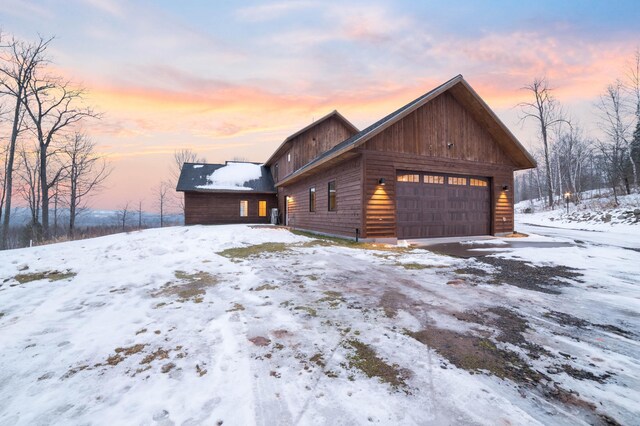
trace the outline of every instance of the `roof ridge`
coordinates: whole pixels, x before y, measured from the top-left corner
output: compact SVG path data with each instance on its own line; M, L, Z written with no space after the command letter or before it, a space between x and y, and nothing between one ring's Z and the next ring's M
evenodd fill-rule
M456 83L464 80L462 74L459 74L454 77L441 84L435 88L425 93L373 123L364 129L343 141L338 144L329 150L325 151L297 170L294 173L301 171L319 160L328 156L332 153L340 150L350 145L355 143L360 139L400 114L418 104L442 88L455 82Z

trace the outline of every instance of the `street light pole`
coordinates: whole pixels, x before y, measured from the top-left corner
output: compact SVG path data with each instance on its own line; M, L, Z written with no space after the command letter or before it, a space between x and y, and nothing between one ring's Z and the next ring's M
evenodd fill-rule
M565 198L566 205L567 215L569 215L569 208L570 194L571 196L570 192L567 192L564 194Z

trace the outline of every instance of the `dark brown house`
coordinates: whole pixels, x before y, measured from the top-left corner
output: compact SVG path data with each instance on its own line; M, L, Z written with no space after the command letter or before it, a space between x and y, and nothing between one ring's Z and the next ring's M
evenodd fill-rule
M271 210L277 207L276 191L269 169L259 163L229 162L222 164L185 163L182 168L176 190L184 192L185 224L269 223Z
M259 200L266 201L268 207L277 205L281 223L294 228L328 234L379 240L387 240L455 236L498 235L513 232L513 171L535 167L535 162L518 141L463 78L459 75L360 131L336 110L286 139L263 166L264 182L272 180L271 187L259 186L262 192L250 193L258 198L249 198L249 190L218 189L179 184L177 190L185 192L185 223L242 223L255 217L239 216L244 200L257 211ZM262 215L255 221L266 221Z

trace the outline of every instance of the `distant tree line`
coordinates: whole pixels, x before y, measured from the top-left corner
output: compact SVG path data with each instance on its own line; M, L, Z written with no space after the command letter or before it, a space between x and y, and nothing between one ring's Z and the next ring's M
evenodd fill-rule
M33 43L0 33L0 248L10 248L16 246L16 242L11 240L11 214L17 197L27 204L31 214L28 229L30 239L36 242L56 237L61 227L58 221L58 209L68 210L66 232L72 238L74 234L76 218L86 207L87 200L101 188L111 170L105 158L99 154L94 143L81 126L85 121L99 119L101 115L85 104L85 89L56 74L52 69L47 53L53 39L40 37Z
M633 60L627 66L622 77L614 81L605 88L594 106L597 112L597 121L602 137L594 138L587 135L562 107L556 98L546 78L537 78L523 88L529 93L529 100L518 104L522 113L521 120L535 123L540 142L539 146L532 153L538 164L538 168L518 173L515 180L516 200L545 199L548 207L563 201L564 194L570 194L571 201L579 203L581 192L589 190L606 190L613 193L615 204L618 204L618 194L630 194L640 188L640 50L636 50Z

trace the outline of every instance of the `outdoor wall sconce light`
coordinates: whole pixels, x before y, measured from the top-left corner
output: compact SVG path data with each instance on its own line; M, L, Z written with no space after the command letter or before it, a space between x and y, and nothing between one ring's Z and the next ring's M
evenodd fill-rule
M508 192L509 190L509 186L506 184L505 183L502 187L502 189L504 192Z
M448 149L451 149L454 145L454 143L448 143L447 145Z
M387 185L386 184L385 178L379 178L378 183L379 185L383 186Z

